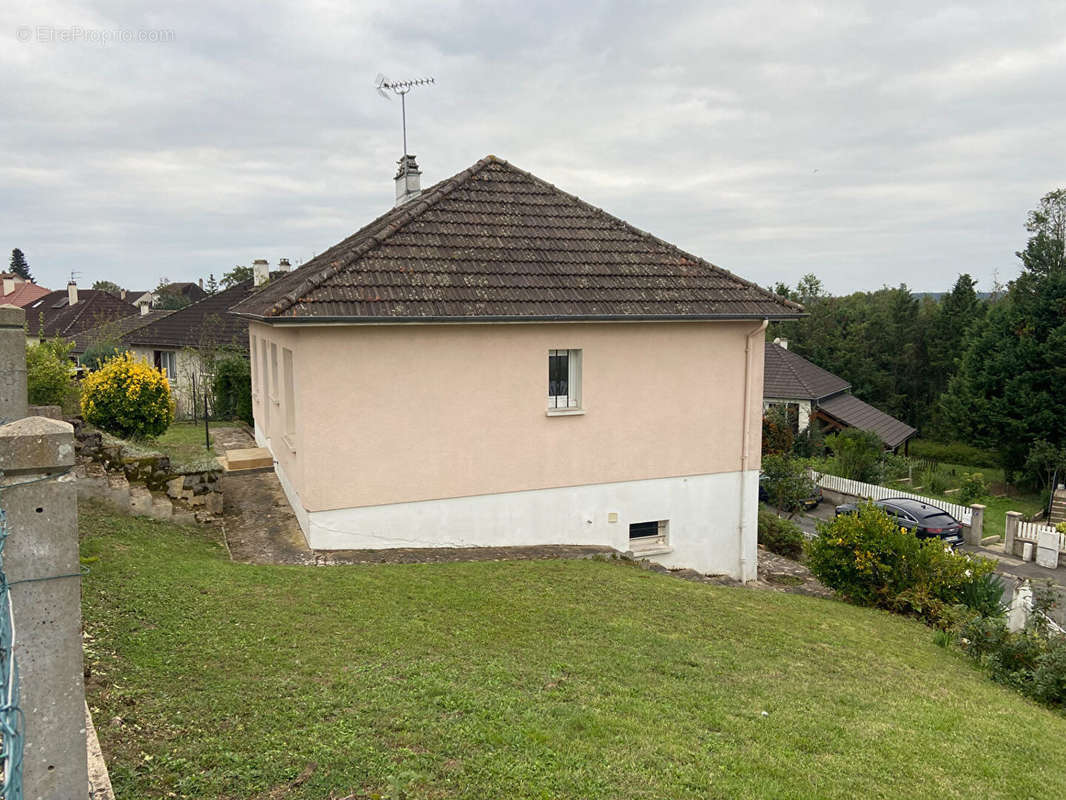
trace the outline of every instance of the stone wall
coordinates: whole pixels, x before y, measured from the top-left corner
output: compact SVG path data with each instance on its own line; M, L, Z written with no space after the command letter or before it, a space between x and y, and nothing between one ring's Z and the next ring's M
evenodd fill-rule
M74 429L79 499L94 499L106 502L123 512L183 522L211 522L222 512L221 467L187 466L173 465L168 456L136 446L86 425L80 417L68 419Z

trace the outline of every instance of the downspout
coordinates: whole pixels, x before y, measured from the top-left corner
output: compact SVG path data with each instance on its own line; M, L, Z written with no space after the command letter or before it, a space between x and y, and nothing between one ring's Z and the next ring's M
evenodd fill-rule
M758 336L763 337L768 325L768 319L764 319L759 326L750 332L746 338L744 386L743 429L741 453L741 468L740 501L738 527L738 541L740 549L740 579L746 583L748 562L744 549L744 515L746 504L746 473L749 469L750 455L751 399L751 362L753 337Z

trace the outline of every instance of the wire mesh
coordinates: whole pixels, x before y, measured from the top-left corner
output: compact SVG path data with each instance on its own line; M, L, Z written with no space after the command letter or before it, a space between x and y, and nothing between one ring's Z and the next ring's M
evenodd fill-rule
M3 549L9 532L5 510L0 506L0 692L0 768L2 775L0 786L0 799L5 800L22 800L22 766L24 735L22 714L19 705L19 678L14 653L15 633L9 584L3 568Z

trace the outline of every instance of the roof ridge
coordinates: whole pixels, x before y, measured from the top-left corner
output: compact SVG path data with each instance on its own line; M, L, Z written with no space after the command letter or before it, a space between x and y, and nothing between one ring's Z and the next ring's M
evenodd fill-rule
M488 158L570 199L616 226L620 224L624 229L640 238L649 240L687 258L695 259L698 264L728 277L747 287L754 289L763 295L778 302L791 306L801 312L805 311L802 305L786 298L781 297L766 289L700 257L683 250L678 246L660 238L586 201L503 159L488 155Z
M279 316L293 306L301 297L319 286L342 270L346 264L353 263L377 247L401 228L420 216L465 183L491 163L508 163L490 154L449 178L434 185L431 190L408 203L409 207L386 226L363 241L344 260L336 259L325 268L305 279L294 288L280 297L272 306L267 316Z
M782 352L781 356L781 360L796 379L799 384L803 386L808 395L813 399L817 399L811 387L800 375L796 369L792 361L786 354L791 354L788 349L774 343L774 346L778 347Z

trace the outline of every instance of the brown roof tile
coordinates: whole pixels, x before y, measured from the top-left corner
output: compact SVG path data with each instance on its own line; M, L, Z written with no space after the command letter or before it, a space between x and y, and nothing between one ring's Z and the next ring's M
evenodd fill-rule
M916 434L916 429L849 394L842 394L818 403L818 409L848 426L875 433L884 443L886 447L894 449Z
M175 312L171 310L153 310L146 314L138 313L110 321L102 325L79 332L73 338L72 352L76 354L84 353L90 346L99 342L108 341L118 342L124 340L125 335L140 328L153 323Z
M827 371L789 350L771 342L765 342L764 397L773 398L818 400L847 390L851 387L847 381Z
M82 331L137 313L137 308L104 291L87 289L78 289L78 303L70 305L68 299L68 290L56 290L25 306L27 327L30 334L44 338L59 337L69 338Z
M370 223L358 232L234 307L236 313L259 319L339 318L353 321L382 319L411 320L610 318L790 318L802 315L801 307L636 228L491 155Z

